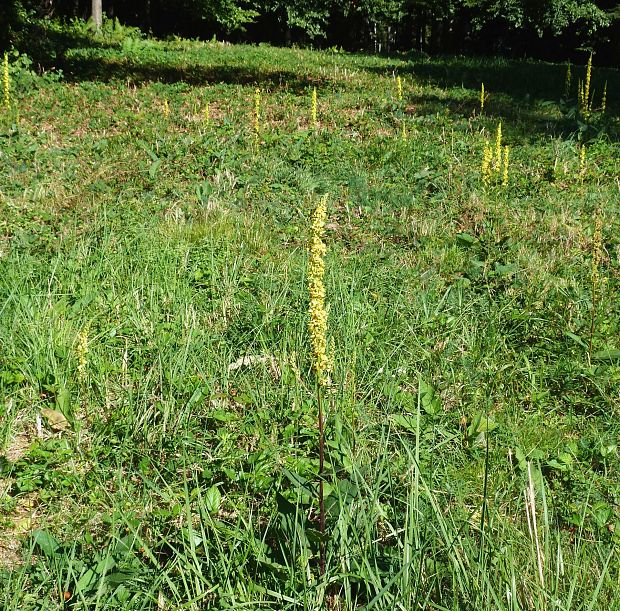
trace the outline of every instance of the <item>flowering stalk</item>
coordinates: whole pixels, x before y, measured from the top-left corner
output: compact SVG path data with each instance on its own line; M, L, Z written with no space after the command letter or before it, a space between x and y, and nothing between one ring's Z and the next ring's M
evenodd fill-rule
M502 139L502 122L500 121L497 127L496 135L495 150L494 165L494 169L499 173L501 166Z
M606 110L607 96L607 81L605 81L602 97L601 104L601 112L605 112Z
M592 253L591 288L592 301L590 314L591 318L589 344L589 356L591 357L592 353L597 307L599 298L600 276L600 266L602 259L602 226L601 211L597 210L595 214L595 221L593 238Z
M327 313L325 303L325 291L324 282L326 245L323 240L327 215L327 194L318 203L312 217L311 230L311 239L309 251L308 278L309 306L309 333L312 352L312 361L317 383L318 428L319 438L319 533L325 533L325 514L323 481L324 463L324 421L322 401L322 390L327 384L327 372L329 368L329 359L327 355ZM322 576L325 572L325 545L321 539L320 548L320 572Z
M400 76L398 76L396 81L397 87L397 97L400 103L403 99L403 89L402 80Z
M312 217L312 229L308 275L308 290L310 299L309 306L309 331L313 357L313 368L320 386L325 386L327 382L326 374L329 368L329 360L327 356L327 315L325 305L325 290L323 282L325 268L324 259L326 252L326 246L323 241L324 230L327 217L327 196L324 196L319 202Z
M582 180L585 174L586 168L586 150L585 145L582 144L580 148L579 161L579 173Z
M590 111L590 87L591 83L592 61L593 57L591 52L588 61L586 71L586 77L584 87L584 101L587 113Z
M482 181L485 186L489 183L491 175L491 167L493 154L493 150L489 143L487 142L484 147L482 163L481 170Z
M164 103L163 110L164 117L168 118L170 113L170 109L169 104L167 99L164 99Z
M9 64L8 53L4 52L3 69L3 92L4 104L5 108L9 109L11 105L10 102L10 87Z
M485 96L485 91L484 84L482 81L481 85L480 98L480 113L482 114L484 110Z
M589 116L591 108L590 91L591 78L592 66L592 54L590 54L587 65L586 70L585 83L584 81L583 88L580 98L580 106L581 114L587 119Z
M509 146L505 145L503 151L504 151L503 158L503 167L502 186L507 188L509 176Z
M204 109L204 116L205 122L207 126L210 124L210 110L209 103L207 102Z
M567 100L570 95L570 91L572 79L571 64L569 59L567 64L567 68L565 77L564 92L564 96Z

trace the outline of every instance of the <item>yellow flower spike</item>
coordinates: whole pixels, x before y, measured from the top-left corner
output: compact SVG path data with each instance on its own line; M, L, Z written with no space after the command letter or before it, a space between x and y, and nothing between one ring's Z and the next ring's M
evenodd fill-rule
M595 217L595 224L593 237L592 258L592 275L593 295L595 295L600 281L600 273L599 269L602 259L602 221L600 211L597 210Z
M601 292L600 287L601 283L600 268L603 256L602 225L602 219L601 210L597 209L595 213L592 249L591 290L592 303L590 315L591 319L589 343L589 357L592 353L597 307Z
M4 104L5 108L9 109L11 105L10 100L10 83L9 66L9 62L8 53L5 52L3 62L3 92Z
M491 146L487 142L484 147L482 163L481 170L482 181L485 186L489 183L491 174L491 167L493 154L493 150Z
M327 373L331 367L327 353L327 312L325 302L325 292L324 281L325 265L324 260L327 250L323 239L327 217L327 207L328 195L325 195L318 203L312 216L311 227L311 238L309 250L308 279L309 307L309 333L313 359L313 368L320 386L327 386Z
M567 68L565 78L564 91L564 95L567 100L570 95L570 91L572 80L571 64L569 59L567 64Z
M403 100L403 89L402 80L400 76L398 76L397 79L397 97L399 101L399 102Z
M86 370L88 363L88 329L84 328L77 336L76 355L78 363L77 367L78 375L81 380L85 379Z
M495 171L499 172L501 168L502 136L502 122L500 121L497 126L495 146L494 167Z
M503 158L503 167L502 186L507 188L509 176L509 146L505 145L503 151L504 151Z
M327 330L327 312L325 302L325 291L324 282L326 246L323 239L327 217L327 208L328 194L318 201L311 220L311 237L309 249L308 276L309 308L309 320L308 324L312 356L313 369L316 375L317 387L316 393L319 446L318 491L319 517L319 533L325 533L326 518L323 477L324 467L324 439L325 435L322 390L328 386L328 373L331 368L332 361L330 357L332 350L328 353ZM321 575L325 575L325 545L321 542L319 550L319 571Z
M163 111L164 117L168 118L170 113L170 109L169 104L167 99L164 99Z
M605 112L606 111L607 93L607 81L605 81L602 97L601 104L601 112Z
M584 117L588 118L590 111L591 104L590 95L591 74L592 70L592 54L590 54L588 61L586 70L586 74L583 92L583 98L582 102L583 104L582 110Z
M481 85L480 98L480 113L482 114L484 110L485 96L485 91L484 84L482 81Z
M311 112L312 123L315 127L318 122L318 112L317 91L315 86L312 91L311 100Z
M585 145L581 145L580 149L579 164L579 173L582 180L585 174L586 168L586 149Z
M403 120L402 124L402 128L401 135L403 141L407 141L408 136L405 122Z
M209 125L210 123L210 110L209 103L207 102L204 109L204 117L206 125Z

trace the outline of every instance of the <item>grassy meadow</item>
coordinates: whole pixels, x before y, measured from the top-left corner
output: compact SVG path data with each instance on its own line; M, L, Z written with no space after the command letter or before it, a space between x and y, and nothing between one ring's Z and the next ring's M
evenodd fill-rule
M110 42L87 42L67 48L55 71L36 76L25 58L11 55L9 102L0 111L0 608L7 611L137 609L598 610L620 609L620 72L592 67L592 109L580 107L577 90L586 79L586 66L572 66L568 91L565 65L462 58L388 57L176 40L160 42L129 36ZM318 532L316 392L308 335L307 263L311 212L327 193L326 270L330 380L324 399L326 413L326 534ZM324 542L327 571L320 575L318 553Z

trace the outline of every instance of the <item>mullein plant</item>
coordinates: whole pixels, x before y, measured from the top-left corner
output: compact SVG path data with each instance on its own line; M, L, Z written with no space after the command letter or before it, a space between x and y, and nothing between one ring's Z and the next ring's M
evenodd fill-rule
M579 152L579 178L583 181L586 171L586 148L584 144L581 144Z
M605 81L602 97L601 104L601 113L605 113L606 109L607 99L607 81Z
M88 343L88 329L84 328L78 335L75 349L77 360L77 371L79 380L83 382L85 380L88 363L88 354L89 350Z
M590 54L587 65L586 70L585 80L583 84L580 81L578 91L578 104L580 113L586 120L589 116L592 108L592 100L590 97L590 91L592 67L592 54Z
M509 147L502 145L502 124L500 120L496 131L495 144L493 145L487 140L484 147L481 168L481 173L482 181L485 186L490 184L494 177L498 180L501 178L501 183L504 187L508 185L509 171Z
M485 91L484 84L482 81L481 85L480 98L480 114L482 114L484 110L485 98Z
M210 107L208 102L207 102L204 109L204 120L206 125L209 126L210 124Z
M565 99L568 99L570 95L570 91L572 82L572 76L570 59L567 64L567 68L565 76L564 91L564 95Z
M165 118L168 118L170 114L170 107L167 99L164 99L163 108L163 114Z
M482 181L484 185L488 185L490 183L492 174L493 149L487 140L484 147L482 163L481 169Z
M3 97L4 105L6 109L10 109L11 105L10 98L10 83L9 66L9 62L8 53L5 52L3 62Z
M325 288L324 283L326 246L323 240L327 215L328 194L319 200L312 216L311 227L311 239L309 249L308 278L309 308L309 334L312 353L312 363L316 381L317 418L318 422L319 462L318 476L319 480L318 502L319 506L319 530L322 535L325 531L325 518L324 485L323 481L325 448L324 427L323 392L328 384L328 374L330 367L330 361L327 350L327 322L328 318L325 300ZM325 543L321 536L319 563L321 576L325 574Z
M494 169L499 173L501 166L502 139L502 124L501 120L498 124L496 132L495 150L494 161Z
M592 247L591 291L590 328L589 344L588 348L589 359L592 355L593 341L597 311L597 307L600 300L601 286L600 267L602 260L603 249L602 246L602 221L600 208L596 210L594 221L594 229Z
M503 148L502 173L502 185L504 188L508 186L509 176L509 146L505 145Z
M398 76L396 80L397 92L397 98L399 102L402 102L403 98L403 87L402 80L400 76Z

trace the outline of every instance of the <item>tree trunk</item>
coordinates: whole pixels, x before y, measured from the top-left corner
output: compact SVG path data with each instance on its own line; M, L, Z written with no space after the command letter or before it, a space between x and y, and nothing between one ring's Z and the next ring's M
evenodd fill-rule
M96 31L100 31L102 24L102 0L92 0L92 18Z

